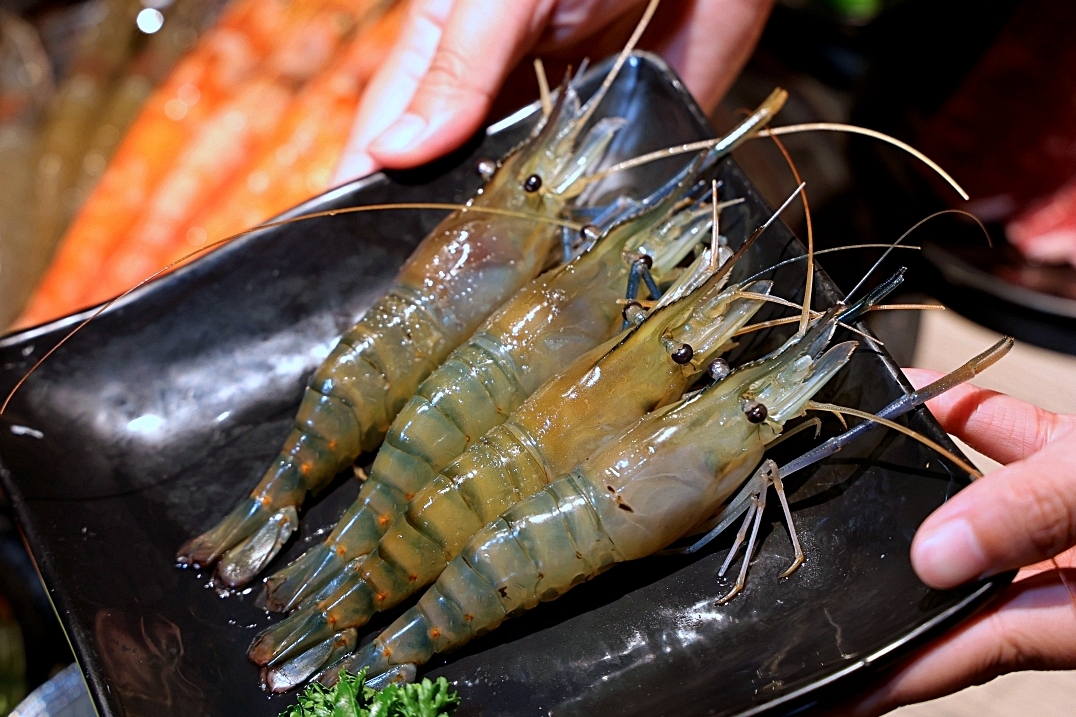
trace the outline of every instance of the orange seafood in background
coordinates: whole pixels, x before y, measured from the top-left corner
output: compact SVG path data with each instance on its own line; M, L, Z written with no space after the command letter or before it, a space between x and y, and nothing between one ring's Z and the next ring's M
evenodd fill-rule
M222 239L258 224L328 189L334 169L348 138L363 88L393 44L406 14L406 4L400 3L356 37L330 70L311 83L295 101L280 129L250 170L234 178L221 197L191 223L184 234L186 242L178 242L172 254L164 259L165 263L175 261L206 242Z
M49 270L17 324L34 325L115 296L192 248L188 237L198 240L199 219L225 210L220 198L245 195L236 185L240 180L249 188L292 187L288 181L247 180L270 153L286 159L292 151L307 164L329 154L290 139L300 135L305 115L321 122L314 91L330 93L341 84L330 79L343 73L342 51L367 76L383 49L375 49L367 60L353 61L363 54L356 44L368 40L381 48L395 36L399 10L382 16L393 0L236 0L150 99L67 234ZM268 208L258 222L327 187L329 173L324 171L325 185L298 195L292 190L279 200L267 195L257 200ZM328 120L315 141L330 133ZM354 82L364 84L366 77L356 74ZM297 166L272 170L298 172ZM358 88L337 94L358 94ZM327 65L335 69L321 77Z

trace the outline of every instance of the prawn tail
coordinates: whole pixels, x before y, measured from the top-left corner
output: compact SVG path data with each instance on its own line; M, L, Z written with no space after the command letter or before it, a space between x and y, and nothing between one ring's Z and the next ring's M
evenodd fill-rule
M179 567L199 569L213 565L227 549L248 537L269 519L270 513L255 498L247 498L237 505L227 516L211 529L183 544L177 552L176 560Z
M345 559L327 543L321 543L312 547L289 565L265 579L265 592L261 606L269 612L284 613L291 612L302 600L309 590L315 590L338 573L346 563Z
M316 601L325 587L344 571L345 566L351 563L358 565L374 550L387 529L407 506L406 494L387 483L376 479L376 473L372 472L355 502L347 509L330 535L324 542L311 548L292 563L265 580L264 608L272 612L290 612L313 596Z
M338 674L340 669L352 672L365 668L370 676L379 675L402 665L419 665L429 661L435 653L447 652L498 626L506 617L499 595L490 583L460 557L451 562L437 582L424 593L417 604L404 613L373 641L334 668L331 674ZM323 679L333 679L328 672Z
M375 612L375 596L365 580L353 573L334 593L326 598L302 607L284 620L269 627L255 638L248 650L248 658L256 664L265 667L277 667L286 663L294 663L297 658L311 650L324 651L324 642L338 633L350 628L357 628L366 623ZM323 666L328 658L327 653L322 661L310 668L310 674ZM305 664L313 662L313 656L307 656ZM357 570L358 566L348 565L349 569Z
M233 589L241 587L254 578L273 558L298 526L297 510L308 492L321 488L354 458L345 451L342 457L338 442L320 437L325 434L308 420L293 429L280 454L253 492L213 528L183 545L177 553L177 563L202 569L220 561L215 578L223 586ZM304 399L299 418L311 412L304 410L311 401Z
M294 658L276 666L263 668L262 673L262 683L268 691L274 693L286 692L300 685L314 675L325 665L331 665L354 652L357 643L358 631L352 628L332 636Z

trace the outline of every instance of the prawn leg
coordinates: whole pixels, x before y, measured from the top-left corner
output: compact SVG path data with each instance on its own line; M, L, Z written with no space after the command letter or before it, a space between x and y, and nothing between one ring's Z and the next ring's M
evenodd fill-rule
M763 514L766 506L766 491L764 490L752 498L752 505L747 514L754 520L745 519L744 527L737 536L737 541L730 552L730 556L734 555L742 541L748 522L751 522L751 529L744 556L736 582L730 592L718 600L716 604L723 604L728 602L742 590L746 583L746 576L754 549ZM718 575L723 575L725 567L721 570Z
M627 308L636 304L635 300L638 296L640 279L644 281L652 300L660 299L662 293L653 278L650 270L653 264L653 258L648 254L643 254L632 262L627 281L625 296L627 302L624 313L624 318L620 330L626 330L632 323L628 316Z
M781 574L780 578L789 577L806 559L797 535L778 467L774 461L766 459L748 484L753 487L743 523L718 574L723 577L739 549L744 542L748 526L752 524L750 537L748 541L744 558L736 581L730 592L718 600L718 604L725 604L742 591L745 586L748 567L753 555L758 532L767 501L766 497L769 487L774 487L782 507L795 555L792 565Z

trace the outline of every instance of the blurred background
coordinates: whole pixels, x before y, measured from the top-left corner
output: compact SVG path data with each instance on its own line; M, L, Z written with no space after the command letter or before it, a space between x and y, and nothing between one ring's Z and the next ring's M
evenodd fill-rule
M364 86L396 37L408 0L0 0L0 334L40 324L107 300L188 253L254 225L328 189ZM905 301L941 300L952 311L877 314L873 326L899 362L947 370L1003 332L1021 340L1015 353L981 382L1052 409L1076 413L1076 105L1076 2L1062 0L780 0L749 65L712 119L717 130L732 126L742 108L755 106L778 84L792 95L776 124L843 121L886 132L921 149L948 170L974 197L967 203L901 150L862 137L825 133L788 136L784 140L808 187L817 247L892 241L921 219L942 209L962 208L983 218L993 246L974 222L951 213L931 220L907 240L923 252L899 252L886 263L910 265ZM73 659L5 502L0 499L0 716L52 677L52 690L17 714L75 716L81 680L65 667ZM1076 687L1076 676L1061 674L1008 678L919 709L921 714L1011 715L1034 704L1036 714L1055 714L1034 701ZM772 204L778 204L796 185L776 145L763 140L745 145L735 156ZM847 291L876 259L878 252L848 252L822 260L827 271ZM493 112L495 119L538 96L528 57ZM803 210L794 208L784 218L804 237Z

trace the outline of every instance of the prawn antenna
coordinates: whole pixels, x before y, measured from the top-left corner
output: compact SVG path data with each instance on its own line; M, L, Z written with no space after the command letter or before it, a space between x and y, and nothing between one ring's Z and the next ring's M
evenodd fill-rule
M964 189L958 184L954 178L926 155L904 142L891 136L878 131L847 124L839 123L818 122L816 123L806 123L766 129L758 133L758 137L783 135L811 131L831 131L858 134L882 141L897 147L912 155L928 166L940 176L966 201L971 199Z
M939 165L924 154L902 141L880 132L852 125L837 123L806 123L758 130L754 134L754 138L791 134L812 131L832 131L863 135L895 146L910 154L928 166L940 176L965 200L969 199L967 192ZM621 171L679 154L694 152L715 146L723 140L719 139L712 139L672 146L635 157L612 166L592 176L593 181L616 172Z
M922 219L902 234L881 256L846 296L846 300L852 296L862 286L865 281L880 265L889 254L908 236L923 224L939 216L947 214L959 214L970 218L976 222L983 232L989 246L993 247L990 235L985 225L979 217L968 211L957 209L946 209L934 213Z
M730 272L735 264L741 259L760 236L769 228L800 193L804 190L806 183L802 181L783 203L767 220L750 235L728 261L722 264L713 276L719 281Z
M588 101L578 123L578 127L583 127L593 114L611 87L621 69L633 51L646 28L650 22L661 0L650 0L639 22L596 93Z
M815 256L817 256L849 250L878 248L885 249L894 248L904 250L920 251L922 247L911 245L903 245L894 247L892 244L878 243L868 243L864 244L858 244L819 250L815 252ZM807 254L802 256L792 257L772 265L757 272L741 283L747 284L759 278L766 274L788 265L801 261L807 260Z
M813 226L807 193L804 189L801 197L804 209L807 237L807 264L803 306L800 317L797 334L803 335L806 331L810 320L810 308L813 291L814 271L814 247ZM775 135L770 135L789 167L797 184L803 182L793 159L781 140Z
M19 380L6 396L0 407L0 415L4 414L12 399L33 373L63 345L114 304L138 289L191 259L254 232L311 219L371 211L394 210L449 210L514 217L547 223L579 231L585 226L576 222L529 213L493 207L478 207L466 205L443 203L416 203L407 203L366 205L318 212L267 223L210 243L166 265L121 294L104 303L85 319L80 322L43 355Z
M885 426L908 436L928 447L950 460L976 479L981 478L983 474L968 462L934 441L911 429L896 422L871 413L837 405L812 401L808 401L804 408L808 410L825 411L840 415L848 415L856 417Z
M545 71L544 64L540 58L534 58L534 68L539 89L541 107L544 117L548 117L552 111L553 107L548 79Z
M719 259L719 224L720 206L718 200L718 181L713 178L711 191L712 205L711 249L710 255L709 270L712 274L717 268Z

